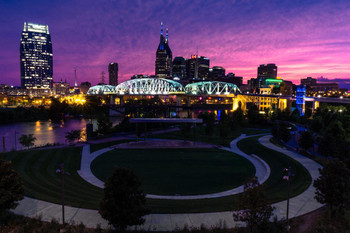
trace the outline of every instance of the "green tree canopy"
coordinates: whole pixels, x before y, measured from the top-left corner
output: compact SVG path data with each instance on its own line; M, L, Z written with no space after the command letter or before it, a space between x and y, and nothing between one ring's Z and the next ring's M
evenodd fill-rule
M299 143L300 147L306 150L312 147L313 147L314 143L312 134L308 131L304 131L301 133L301 137L299 139Z
M331 208L336 207L350 209L350 169L341 161L337 159L332 160L328 161L326 165L321 169L319 169L321 175L314 183L314 187L316 188L316 192L315 199L319 202L323 204L328 204Z
M284 122L280 122L276 124L275 124L272 129L272 135L279 141L284 141L285 143L289 141L291 139L291 135L288 124Z
M24 190L22 182L19 175L18 174L12 167L11 162L9 162L5 161L0 158L0 212L2 212L6 210L15 208L18 204L18 201L23 199L24 195Z
M124 168L117 168L111 176L106 179L104 190L104 194L103 198L100 203L99 214L105 219L119 231L124 231L127 226L138 225L143 224L145 220L141 217L149 213L149 210L145 207L146 199L144 192L140 188L141 183L135 174L131 170Z

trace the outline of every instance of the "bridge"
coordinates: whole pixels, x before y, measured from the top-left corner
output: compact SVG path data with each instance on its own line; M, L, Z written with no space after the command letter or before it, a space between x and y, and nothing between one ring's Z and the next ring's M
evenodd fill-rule
M127 101L134 100L152 98L152 96L158 96L162 102L173 109L193 109L194 106L201 106L207 108L211 106L216 109L235 110L239 107L244 111L254 103L263 114L266 109L292 109L292 102L297 101L301 98L302 104L297 104L299 110L305 111L305 102L313 102L313 110L317 109L321 103L344 104L350 104L350 99L342 98L319 97L293 96L272 95L258 94L243 94L235 84L215 81L205 81L187 84L185 87L180 83L173 80L158 78L139 78L125 81L116 86L106 85L99 85L91 87L86 94L91 95L109 95L111 99L111 109L121 113L125 112L124 106ZM128 107L134 108L129 105Z

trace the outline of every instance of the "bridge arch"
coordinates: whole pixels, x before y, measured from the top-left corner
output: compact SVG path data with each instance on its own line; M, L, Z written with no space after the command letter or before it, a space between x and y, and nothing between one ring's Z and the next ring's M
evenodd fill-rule
M240 93L240 91L237 85L230 83L215 81L205 81L203 82L198 82L189 84L185 86L185 90L186 94L191 95L226 95Z
M126 94L133 95L160 95L177 94L184 93L184 89L183 85L175 81L161 78L141 78L139 79L134 79L122 82L116 88L116 93L122 95Z
M87 93L89 95L101 95L116 94L116 87L111 85L95 85L97 86L90 87Z

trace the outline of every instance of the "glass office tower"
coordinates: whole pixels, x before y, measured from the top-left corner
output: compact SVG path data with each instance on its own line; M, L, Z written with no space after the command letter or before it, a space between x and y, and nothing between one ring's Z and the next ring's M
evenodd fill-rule
M25 22L21 38L20 47L20 58L21 80L21 85L23 88L34 89L47 89L52 88L53 80L53 62L52 45L50 33L47 25L43 25Z

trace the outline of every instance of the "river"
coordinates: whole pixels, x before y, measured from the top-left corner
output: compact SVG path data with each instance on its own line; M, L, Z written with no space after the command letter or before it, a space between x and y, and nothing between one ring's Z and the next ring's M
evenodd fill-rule
M23 149L22 145L20 145L18 138L23 134L33 134L36 139L35 146L40 146L45 145L49 143L56 143L65 144L67 143L65 139L66 132L73 130L81 129L85 130L87 124L90 120L82 119L67 119L59 123L53 123L50 121L22 122L3 125L0 124L0 151L4 151L4 145L3 141L5 141L5 150L7 151L15 149ZM110 118L114 125L120 122L122 118ZM93 119L93 129L96 130L97 128L97 122Z

